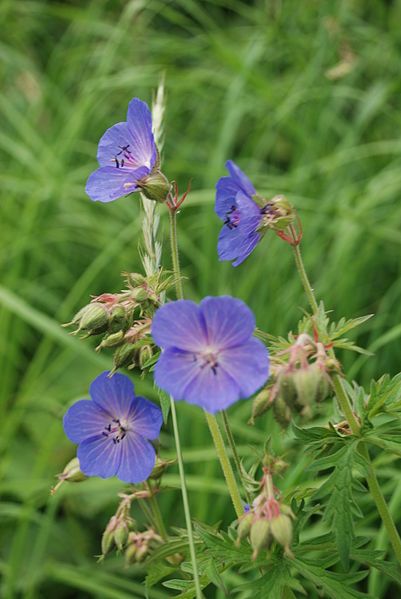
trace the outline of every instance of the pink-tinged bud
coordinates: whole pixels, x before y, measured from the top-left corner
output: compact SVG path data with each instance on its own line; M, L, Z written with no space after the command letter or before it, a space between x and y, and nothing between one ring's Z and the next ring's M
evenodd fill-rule
M292 530L293 530L291 518L283 513L282 513L270 522L271 526L271 532L275 540L286 549L289 549L292 541Z
M252 556L254 560L262 549L267 549L269 546L271 538L270 527L270 521L265 519L258 519L254 521L251 527L250 534L250 540L252 547L254 551Z
M104 304L97 302L89 304L82 309L74 319L80 314L77 332L83 331L92 334L98 334L106 330L109 319L108 311Z
M162 172L158 170L156 170L148 176L138 183L138 185L141 189L145 196L149 199L160 202L164 202L166 200L171 187L171 185L168 180Z
M128 546L125 552L125 560L127 565L135 563L137 560L137 553L138 549L136 545L134 544L133 544Z
M127 541L128 537L128 527L126 522L122 521L120 521L117 525L114 532L113 540L119 551L122 551Z
M297 401L304 407L310 406L315 402L319 385L322 379L322 372L316 364L312 364L305 368L301 368L295 371L293 375L293 379L297 394Z
M114 542L114 535L116 528L118 524L118 520L116 516L112 516L107 525L103 533L101 543L102 556L104 557L110 550Z

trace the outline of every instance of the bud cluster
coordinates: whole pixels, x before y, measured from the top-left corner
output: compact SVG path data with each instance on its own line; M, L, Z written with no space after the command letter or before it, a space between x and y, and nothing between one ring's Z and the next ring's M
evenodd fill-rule
M163 543L162 537L155 532L151 527L145 531L141 532L130 532L128 535L127 544L125 554L126 563L129 564L140 562L144 560L151 552L154 548Z
M255 559L262 550L268 550L274 541L283 546L286 553L291 556L290 546L292 539L292 520L294 516L290 507L277 500L270 472L267 468L264 468L264 475L261 482L261 492L255 499L250 507L239 520L237 531L238 535L237 540L237 546L244 538L249 538L253 551L253 559Z
M74 334L82 333L83 338L102 335L102 340L96 348L98 352L106 347L114 349L113 372L121 367L145 369L153 362L156 349L150 335L152 318L155 311L162 303L163 295L173 283L172 276L161 271L153 275L146 277L138 273L125 273L126 288L120 293L104 293L92 299L90 303L82 308L66 326L76 326Z
M254 419L260 416L271 407L278 422L284 427L288 425L291 420L293 412L297 413L306 418L312 417L316 404L324 400L330 392L330 375L334 372L338 372L340 367L337 361L329 356L323 343L313 340L309 334L302 333L288 349L274 356L271 369L272 375L268 386L257 395L253 403L252 416L249 423L254 424Z

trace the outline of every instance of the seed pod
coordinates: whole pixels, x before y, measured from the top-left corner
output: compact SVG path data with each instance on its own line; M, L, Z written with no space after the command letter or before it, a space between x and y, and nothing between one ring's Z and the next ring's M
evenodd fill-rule
M255 559L260 551L264 548L268 548L270 541L271 537L270 528L270 524L269 520L263 519L258 519L252 524L250 532L250 541L254 551L253 555L253 559Z
M290 547L292 540L292 522L290 517L282 513L278 517L273 519L271 522L271 532L275 540L281 545L286 548Z
M271 405L270 394L270 389L267 388L263 389L257 394L252 403L252 413L251 417L248 422L248 424L253 425L256 418L261 416L268 410Z
M156 201L163 202L165 201L170 190L171 185L168 180L162 172L158 170L156 170L143 180L138 182L138 186L140 186L145 196L149 199Z
M114 542L118 549L118 550L122 551L127 541L128 535L128 528L126 522L122 521L120 521L117 526L114 532Z
M318 402L322 402L328 395L330 390L330 386L328 376L324 374L322 374L321 379L318 385L316 395L316 401Z
M297 392L297 401L303 406L309 406L315 403L318 387L322 377L322 374L319 368L315 363L305 368L301 368L295 371L293 375L294 384Z
M91 334L98 334L106 330L109 318L108 316L108 312L105 306L99 302L95 302L88 305L83 309L79 322L78 331L86 331Z
M297 396L297 392L294 383L293 377L291 373L286 373L279 376L279 393L287 405L292 409L294 406Z
M237 531L237 545L239 545L241 540L245 538L249 535L254 518L253 514L249 512L243 515L239 520Z
M277 421L283 428L287 428L291 420L291 411L287 404L284 401L280 395L279 395L272 404L273 408L273 412L274 416Z

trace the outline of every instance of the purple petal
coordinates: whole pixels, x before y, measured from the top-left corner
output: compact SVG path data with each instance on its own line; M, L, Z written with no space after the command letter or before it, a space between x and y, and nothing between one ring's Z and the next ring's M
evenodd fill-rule
M100 434L111 418L107 413L98 407L90 400L80 400L70 407L64 416L63 421L63 427L66 435L72 442L77 444L82 442L83 440Z
M197 351L206 341L205 331L201 320L198 306L194 302L187 300L179 300L160 307L157 311L153 319L152 326L152 335L156 344L163 348L174 347L190 351Z
M171 395L176 400L185 400L189 403L198 405L211 413L224 409L239 399L240 392L237 384L224 370L218 367L215 372L208 366L203 366L199 361L195 361L193 354L168 347L161 355L155 367L155 381L157 385Z
M127 163L125 166L136 168L145 164L137 161L134 156L128 161L126 157L131 155L123 152L125 147L129 152L132 143L131 134L126 122L120 122L106 130L99 142L98 147L97 158L100 166L111 166L116 167L116 159L120 165L122 160Z
M238 256L242 242L242 237L240 231L236 228L230 228L226 225L224 225L219 234L217 249L218 249L218 255L220 260L233 260L238 257Z
M157 157L157 151L152 131L152 120L151 113L146 103L135 97L129 104L127 115L127 122L131 137L132 146L131 150L138 163L146 166L151 170L155 165Z
M241 264L252 252L258 244L261 238L261 234L256 232L246 237L242 238L240 246L238 249L238 256L236 260L231 264L235 267Z
M129 432L123 440L119 443L121 460L116 475L121 481L129 483L139 483L145 481L150 475L155 464L155 450L151 444L139 434Z
M105 203L112 201L138 190L138 182L149 174L149 169L145 167L141 167L137 169L122 168L118 168L110 166L104 166L93 172L88 178L86 186L86 192L93 201L99 201Z
M246 398L254 393L266 382L269 372L269 359L267 350L263 343L258 339L252 338L244 344L237 347L222 351L219 357L219 364L230 377L235 380L240 389L241 397Z
M121 456L121 443L114 443L110 437L99 435L84 440L78 447L77 456L79 460L81 471L88 476L98 476L102 478L107 478L116 475L118 469L120 464Z
M214 348L219 349L223 349L236 346L249 340L255 328L255 319L253 313L241 300L227 296L219 297L208 297L202 300L200 304L200 310L205 323L207 334L207 343Z
M253 185L249 179L233 161L228 160L225 165L231 176L234 180L241 188L245 194L251 197L257 193Z
M237 183L230 177L225 176L220 178L216 185L216 192L215 211L220 218L224 220L228 212L236 206L236 196L241 189Z
M117 373L110 377L109 372L105 371L100 375L91 383L89 391L92 399L97 406L105 411L114 418L123 419L127 419L131 408L134 397L134 386L132 382L127 376Z
M256 204L257 203L241 191L236 194L236 204L238 209L240 213L240 222L245 218L249 217L253 217L258 220L258 225L262 217L260 207Z
M159 435L163 420L162 412L159 407L142 397L135 397L131 404L129 415L129 420L132 425L134 431L147 439L156 439Z

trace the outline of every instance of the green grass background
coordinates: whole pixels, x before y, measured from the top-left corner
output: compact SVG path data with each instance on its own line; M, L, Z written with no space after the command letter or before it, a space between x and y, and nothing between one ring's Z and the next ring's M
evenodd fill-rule
M118 481L92 480L81 485L67 485L51 500L48 488L75 450L62 433L61 418L69 402L85 396L90 380L110 364L109 356L94 354L93 344L70 337L60 326L94 293L120 290L120 271L141 269L138 251L141 221L138 198L132 197L105 205L92 203L83 192L87 175L94 169L97 141L106 128L124 119L127 103L135 95L149 102L161 74L165 72L167 88L164 164L166 174L184 189L191 177L193 191L179 218L179 240L188 296L197 299L208 294L233 294L249 302L262 329L282 336L294 327L306 306L288 247L270 234L248 261L237 269L216 260L216 245L219 223L213 212L214 185L228 158L235 159L264 194L285 193L296 206L304 222L303 254L317 293L336 318L375 313L375 317L360 330L357 341L376 353L372 359L346 354L344 361L351 375L366 383L371 377L400 371L401 343L400 221L401 217L401 1L346 0L323 2L308 0L191 0L71 1L1 0L1 21L0 174L0 470L0 569L2 597L46 598L93 597L119 599L145 596L141 568L124 569L121 558L113 557L100 566L95 563L101 533L115 506ZM231 520L230 505L202 414L196 408L178 405L193 515L210 523ZM244 401L229 412L242 455L251 457L270 433L278 450L285 441L269 415L254 428L247 427L250 405ZM380 478L395 516L401 521L401 486L394 461L381 460ZM161 497L162 511L169 523L183 525L179 493L172 490ZM297 451L282 487L305 481L305 457ZM370 503L360 530L376 536L378 545L388 547ZM388 582L372 575L369 584L381 598L390 592ZM344 60L350 62L348 72L333 80L330 70ZM166 263L169 267L166 214L161 211ZM165 455L174 454L171 434L161 436ZM137 380L137 388L155 398L150 382ZM174 467L166 480L177 487L178 477ZM167 591L155 590L149 597L168 597ZM234 573L226 579L229 586L239 582Z

